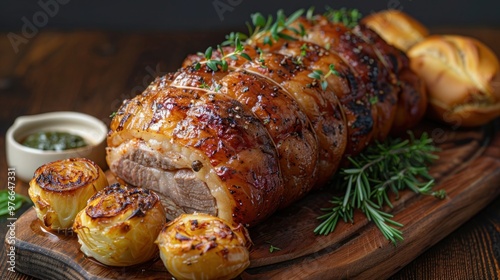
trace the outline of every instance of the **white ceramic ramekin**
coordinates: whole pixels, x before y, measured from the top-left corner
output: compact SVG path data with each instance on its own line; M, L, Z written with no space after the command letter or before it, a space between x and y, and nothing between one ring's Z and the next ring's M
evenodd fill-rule
M37 115L23 116L17 118L14 123L8 130L6 134L6 152L8 167L15 168L16 176L23 181L28 182L32 179L34 173L37 168L46 163L62 159L80 157L88 158L96 163L106 171L105 151L107 127L103 122L96 118L86 114L75 112L52 112ZM60 151L44 151L24 146L20 143L28 136L34 132L53 131L67 132L81 136L87 142L87 146L79 148Z

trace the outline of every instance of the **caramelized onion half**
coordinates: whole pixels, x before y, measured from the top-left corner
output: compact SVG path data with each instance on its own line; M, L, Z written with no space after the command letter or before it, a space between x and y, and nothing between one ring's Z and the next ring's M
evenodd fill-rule
M97 192L107 186L108 182L104 173L100 167L91 160L83 158L74 158L56 161L43 165L36 170L33 179L29 182L30 187L28 191L29 195L33 202L38 217L46 227L55 230L63 230L70 229L78 212L86 206L87 200Z
M245 227L241 224L236 227L232 227L219 218L205 214L183 214L173 221L165 225L156 242L160 250L160 256L164 264L170 273L177 279L232 279L239 275L250 264L248 247L250 244L250 239Z
M73 230L77 233L82 252L87 256L92 257L102 263L111 266L129 266L145 262L157 256L158 248L154 243L166 220L166 215L158 195L152 191L136 187L113 184L91 197L86 208L79 212L75 220Z

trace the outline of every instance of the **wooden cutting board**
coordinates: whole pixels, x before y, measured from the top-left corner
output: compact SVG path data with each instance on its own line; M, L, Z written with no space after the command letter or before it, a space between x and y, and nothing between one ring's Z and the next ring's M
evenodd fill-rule
M426 131L430 134L441 149L439 153L440 159L431 166L431 172L437 181L436 189L445 189L448 196L442 201L429 196L420 196L408 191L402 193L398 200L394 200L394 219L403 224L404 241L395 246L384 238L375 226L359 213L355 213L355 224L339 223L335 232L327 236L314 235L313 230L318 224L316 218L322 213L321 208L328 207L332 194L328 189L312 193L286 210L277 213L265 222L249 230L254 244L251 250L251 265L240 277L244 279L363 279L370 278L380 279L389 277L469 219L500 194L500 126L498 122L481 128L455 130L430 123L424 123L418 127L418 131ZM80 251L76 235L62 232L58 233L50 232L43 228L37 218L34 210L30 209L16 221L16 268L19 272L44 279L167 279L171 277L159 259L140 265L125 268L107 267L90 258L86 258ZM270 245L281 249L270 252Z

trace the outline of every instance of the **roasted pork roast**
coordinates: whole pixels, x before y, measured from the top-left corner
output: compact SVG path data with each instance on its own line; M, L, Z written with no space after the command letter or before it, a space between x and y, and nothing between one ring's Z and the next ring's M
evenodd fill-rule
M423 116L427 102L424 86L411 70L406 55L385 42L373 31L362 25L349 28L340 23L332 23L324 16L318 16L313 19L299 18L292 25L305 31L300 33L288 32L286 38L271 43L258 39L250 39L245 42L243 51L251 60L240 56L226 59L229 69L215 71L204 63L205 56L190 55L178 71L158 78L141 94L123 102L112 121L108 138L107 159L110 169L120 180L130 184L154 190L160 195L169 217L173 219L182 213L202 212L217 216L227 221L251 226L263 220L277 210L302 197L313 188L324 186L340 166L347 163L347 157L357 154L373 141L385 139L390 133L404 131L417 123ZM222 53L231 53L236 46L228 46L213 52L214 59L224 59Z

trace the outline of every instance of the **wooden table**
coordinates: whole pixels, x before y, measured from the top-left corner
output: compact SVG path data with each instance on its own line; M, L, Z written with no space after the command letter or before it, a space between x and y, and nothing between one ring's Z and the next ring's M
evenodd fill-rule
M59 32L42 30L39 34L19 45L19 50L16 54L5 33L0 36L0 125L1 133L0 146L5 147L5 132L17 116L64 110L77 111L93 115L109 124L110 120L109 115L117 109L123 99L131 97L139 93L157 76L175 70L181 63L186 54L205 50L208 45L214 46L223 39L225 32L197 33L128 33L106 32ZM500 275L500 198L497 199L464 225L396 273L391 279L498 279ZM442 33L452 33L475 36L484 42L500 55L500 28L439 28L432 31ZM28 276L7 271L5 249L2 241L2 252L0 256L0 273L2 279L33 279ZM6 188L7 166L4 147L0 151L0 176L1 188ZM3 216L0 220L0 235L3 239L7 230L7 220ZM27 196L27 184L17 181L17 192ZM17 212L18 216L29 207L25 206Z

